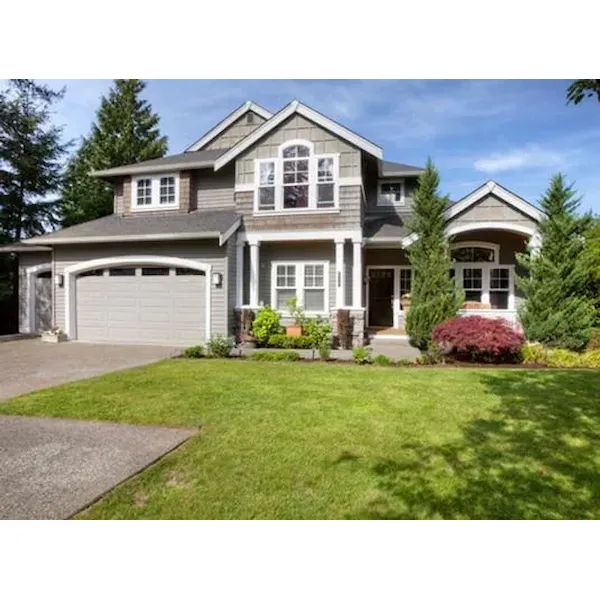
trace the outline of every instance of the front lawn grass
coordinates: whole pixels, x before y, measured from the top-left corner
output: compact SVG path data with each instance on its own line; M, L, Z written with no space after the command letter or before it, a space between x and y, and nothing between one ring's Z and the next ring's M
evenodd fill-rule
M600 518L600 372L538 370L362 367L316 363L274 364L235 360L170 361L37 392L0 405L0 413L50 416L176 426L201 426L200 434L140 475L122 485L79 516L83 518L245 518L329 519L336 518Z

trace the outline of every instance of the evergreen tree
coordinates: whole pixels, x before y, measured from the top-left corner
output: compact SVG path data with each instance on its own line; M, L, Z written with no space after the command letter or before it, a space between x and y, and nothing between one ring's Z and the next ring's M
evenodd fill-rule
M79 148L68 165L62 197L62 207L63 225L68 226L110 214L113 210L113 191L110 185L90 175L91 171L100 170L162 157L167 152L167 138L159 133L159 116L153 112L149 102L141 98L141 94L146 87L146 83L137 79L116 79L107 97L103 97L89 136L83 139Z
M572 186L566 184L563 175L558 174L552 177L550 186L539 203L546 216L538 227L542 245L538 250L532 249L517 255L518 262L528 273L524 276L517 276L517 283L526 294L526 299L519 312L520 317L527 339L551 346L579 350L589 341L594 314L593 304L586 295L586 286L589 280L588 263L585 251L585 235L589 227L591 219L589 215L579 216L580 199L576 197Z
M586 288L587 296L593 304L595 312L594 319L594 327L600 327L600 218L596 217L592 225L586 233L586 247L585 252L586 258L587 270L589 277Z
M62 159L69 146L61 141L62 130L51 123L51 106L63 97L64 90L54 91L31 80L12 80L6 89L0 91L0 242L9 243L43 233L57 224L57 201L50 200L49 196L58 191L62 176ZM5 319L16 310L18 298L18 262L12 257L3 254L0 266L0 291L4 296L1 313Z
M428 347L434 327L456 314L462 303L462 298L450 276L452 266L447 241L444 230L445 222L444 214L449 202L448 198L440 196L438 189L440 179L439 174L432 161L428 159L426 169L419 177L419 186L413 201L413 218L409 228L417 238L408 249L409 258L414 270L411 294L411 305L406 318L406 328L411 344L422 350Z

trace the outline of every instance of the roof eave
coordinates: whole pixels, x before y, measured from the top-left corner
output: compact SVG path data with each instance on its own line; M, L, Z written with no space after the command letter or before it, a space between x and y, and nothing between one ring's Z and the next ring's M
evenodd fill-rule
M48 252L52 251L52 247L39 245L37 246L18 246L10 245L0 246L0 253L10 253L33 252Z
M154 241L184 240L201 239L221 239L223 233L219 231L206 232L151 234L124 235L102 236L78 236L66 238L58 238L44 240L44 244L53 245L65 245L69 244L127 242Z
M111 169L103 171L94 171L89 174L91 176L109 180L130 175L139 175L157 173L164 173L194 169L206 168L210 168L214 166L214 161L198 161L200 162L182 163L177 163L166 165L156 165L144 167L133 167L124 171L118 171ZM121 166L116 169L122 169Z

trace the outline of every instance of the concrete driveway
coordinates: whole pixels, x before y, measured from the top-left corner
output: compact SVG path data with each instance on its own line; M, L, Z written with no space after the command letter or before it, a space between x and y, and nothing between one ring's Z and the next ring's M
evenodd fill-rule
M65 519L78 512L125 479L146 467L193 435L198 430L141 426L32 417L0 416L0 519Z
M0 343L0 401L36 390L123 369L152 363L178 354L182 348L158 346L146 346L93 344L77 342L65 342L56 344L44 342L38 338Z

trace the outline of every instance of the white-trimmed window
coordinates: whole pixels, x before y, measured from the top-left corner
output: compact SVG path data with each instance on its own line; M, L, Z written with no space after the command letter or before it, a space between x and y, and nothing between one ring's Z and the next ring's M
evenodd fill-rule
M291 140L279 146L278 158L261 159L255 160L255 212L287 212L323 209L335 209L338 205L338 188L339 154L314 155L314 144L305 140Z
M494 309L508 309L511 285L511 278L510 269L503 267L493 268L490 271L490 295L489 293L491 308Z
M143 176L133 178L132 183L132 211L155 210L170 209L179 207L179 178L177 174L159 174L161 175Z
M378 206L405 206L405 183L403 179L397 179L399 180L387 181L379 181L378 188L378 195L377 202Z
M482 302L483 280L483 272L481 268L463 268L463 289L465 293L465 301Z
M296 297L299 305L303 306L307 313L323 313L328 311L328 262L313 262L272 262L272 281L271 304L277 310L287 313L288 309L287 303L291 298Z

